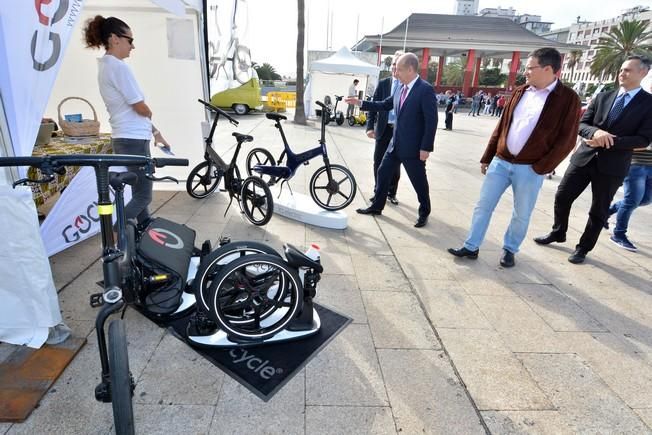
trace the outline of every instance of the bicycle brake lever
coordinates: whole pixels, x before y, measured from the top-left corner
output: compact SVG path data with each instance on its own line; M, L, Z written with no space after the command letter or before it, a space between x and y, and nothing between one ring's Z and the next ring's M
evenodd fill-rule
M15 181L17 182L12 183L12 188L14 188L19 185L26 185L29 183L41 184L45 184L50 182L55 179L53 175L49 175L41 179L35 179L25 178Z

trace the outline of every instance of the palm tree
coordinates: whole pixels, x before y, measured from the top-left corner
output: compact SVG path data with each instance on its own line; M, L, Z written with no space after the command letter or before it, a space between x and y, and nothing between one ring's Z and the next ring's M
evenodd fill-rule
M298 20L297 24L298 33L297 38L296 61L296 98L294 122L302 125L306 125L306 120L303 101L304 99L304 50L305 28L305 7L304 0L298 0Z
M281 76L277 73L275 69L271 64L267 63L263 63L262 65L258 65L254 66L254 70L255 69L260 80L280 80Z
M647 24L640 21L635 20L633 21L624 21L619 23L618 27L613 27L607 35L600 38L599 43L597 47L598 51L590 67L591 74L597 77L604 73L605 77L612 77L617 75L622 64L629 55L643 55L649 57L652 53L652 45L648 41L652 36L652 32L645 31Z
M579 49L574 49L569 52L567 65L571 70L570 78L569 78L568 82L573 82L574 70L582 56L583 52Z

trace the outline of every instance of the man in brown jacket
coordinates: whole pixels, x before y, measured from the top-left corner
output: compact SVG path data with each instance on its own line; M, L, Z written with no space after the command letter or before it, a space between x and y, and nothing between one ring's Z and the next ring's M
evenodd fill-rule
M480 246L485 236L492 214L504 191L512 185L514 205L511 222L504 236L503 251L500 263L503 267L512 267L515 263L514 257L526 235L530 218L546 173L550 173L574 149L579 122L580 101L576 93L561 83L556 76L561 67L561 54L553 48L542 48L530 53L525 70L526 84L516 89L507 105L481 159L481 172L486 175L473 215L469 234L463 246L459 249L449 248L448 252L458 257L477 258Z

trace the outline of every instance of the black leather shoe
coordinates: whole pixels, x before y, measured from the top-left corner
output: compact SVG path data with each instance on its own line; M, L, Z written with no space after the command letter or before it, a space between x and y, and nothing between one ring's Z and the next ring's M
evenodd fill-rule
M399 202L396 196L388 196L388 200L391 204L395 205L399 205Z
M587 251L582 248L576 248L572 255L568 257L568 261L571 263L575 264L579 264L584 262L587 252Z
M500 264L502 267L509 268L514 266L515 264L515 258L513 253L505 249L504 248L503 253L503 254L500 259Z
M381 215L383 211L379 210L370 208L360 208L356 210L357 213L365 215Z
M427 216L419 216L415 224L414 225L415 228L420 228L425 226L427 222L428 218Z
M547 234L547 235L534 238L534 240L537 244L542 245L547 245L553 242L562 243L566 241L566 240L565 236L559 236L551 232L551 233Z
M453 248L449 248L447 251L451 254L457 257L467 257L470 259L476 259L478 258L479 250L473 251L470 250L464 247L462 247L458 249Z

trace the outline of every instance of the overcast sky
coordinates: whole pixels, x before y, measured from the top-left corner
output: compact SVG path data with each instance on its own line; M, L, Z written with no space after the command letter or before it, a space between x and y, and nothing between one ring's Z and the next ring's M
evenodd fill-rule
M312 50L326 50L326 34L328 11L332 11L333 15L334 30L332 38L332 47L335 51L343 45L349 47L366 34L376 34L391 30L411 13L426 13L453 14L456 2L452 0L305 0L307 11L306 17L307 31L307 47ZM249 20L247 40L251 48L253 60L258 63L269 62L281 74L294 75L295 68L296 24L296 0L247 0ZM652 0L498 0L480 0L479 9L501 6L503 8L513 7L518 14L526 13L541 16L543 21L554 22L553 29L567 26L574 22L578 15L584 20L593 21L614 17L620 14L624 9L639 5L652 7Z

